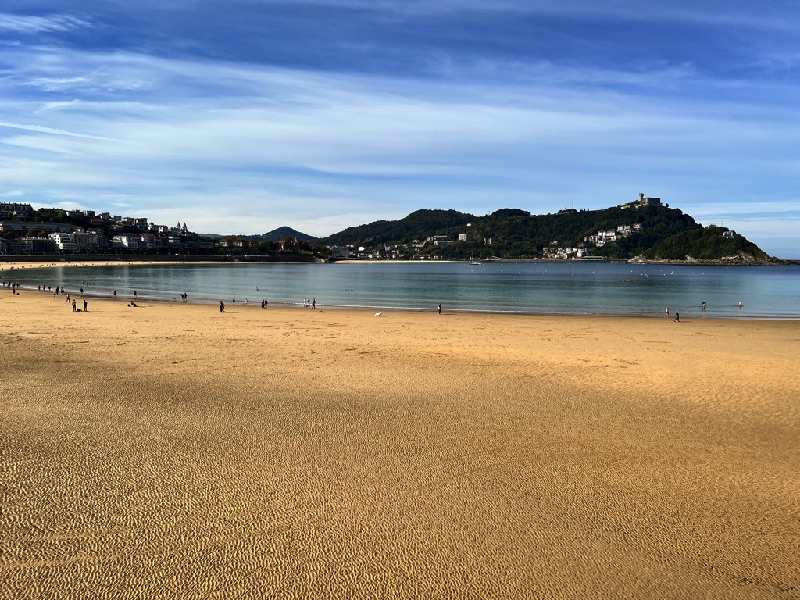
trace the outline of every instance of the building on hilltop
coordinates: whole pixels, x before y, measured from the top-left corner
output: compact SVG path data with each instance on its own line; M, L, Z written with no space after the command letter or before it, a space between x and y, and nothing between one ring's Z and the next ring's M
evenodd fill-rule
M647 197L642 193L639 194L638 205L641 206L661 206L661 199L659 198Z
M0 202L0 217L7 216L9 217L14 216L29 216L34 213L32 206L26 203L14 203Z
M17 231L21 232L34 231L43 231L46 233L60 232L65 233L70 233L76 230L76 227L65 223L52 223L30 222L6 221L0 221L0 232L7 233Z
M620 205L620 208L625 209L637 208L645 206L661 206L661 198L650 197L646 197L643 193L639 193L637 200L630 202L625 203Z

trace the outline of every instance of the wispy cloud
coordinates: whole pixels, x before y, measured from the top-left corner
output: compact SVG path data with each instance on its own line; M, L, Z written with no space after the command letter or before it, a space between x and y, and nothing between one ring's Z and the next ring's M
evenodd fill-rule
M496 0L489 2L482 0L438 0L434 2L423 0L296 0L296 4L303 4L314 7L329 7L364 10L376 13L406 15L432 15L455 14L468 12L560 16L576 19L647 21L655 22L669 20L677 22L711 24L719 27L736 25L751 28L755 27L785 30L795 27L783 16L797 12L797 4L789 0L780 0L771 3L754 15L752 3L739 0L728 0L723 8L716 4L691 0L674 0L668 3L649 3L645 5L639 0L617 0L613 2L599 3L594 0L566 0L559 2L548 0ZM265 8L281 4L281 0L249 0L249 4Z
M63 136L79 138L85 138L97 140L112 141L112 139L60 129L38 125L27 125L4 122L0 122L0 128L15 129L59 136Z
M0 13L0 31L10 31L23 34L33 34L45 32L62 32L91 27L90 22L72 15L58 14L46 16L35 16L6 14Z

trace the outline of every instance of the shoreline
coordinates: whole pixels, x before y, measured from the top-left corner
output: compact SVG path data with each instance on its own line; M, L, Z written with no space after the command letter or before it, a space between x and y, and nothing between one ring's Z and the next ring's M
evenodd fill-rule
M599 318L603 317L640 318L666 320L662 311L602 312L560 312L556 310L496 310L477 308L449 308L445 302L445 312L451 314L504 315L524 317L546 316L557 317L582 317ZM86 267L147 266L206 265L211 266L223 264L212 262L205 263L197 262L180 263L159 261L133 261L129 262L98 263L88 262L62 263L16 263L9 268L4 268L4 263L0 263L0 277L5 282L7 277L13 278L15 272L64 267ZM752 321L778 321L783 322L800 320L800 313L737 313L730 310L725 313L712 311L699 313L693 309L681 309L682 321L695 320ZM368 312L403 312L416 313L435 312L435 307L352 304L332 304L318 303L317 308L321 310L350 310ZM228 307L233 305L229 298L211 298L195 292L188 303L208 306L217 305L222 299ZM137 301L168 304L181 303L180 295L173 296L165 294L156 296L138 296ZM112 289L111 290L87 291L83 294L88 298L112 300ZM302 308L302 302L270 301L269 308L281 306L289 308ZM260 308L260 299L246 304L240 299L238 306ZM39 292L34 285L26 285L19 288L28 292ZM241 265L251 265L256 263L239 262L241 263L226 263L222 266ZM128 301L134 298L121 294L119 298ZM64 290L71 295L79 294L77 290ZM388 261L369 261L373 264L382 264ZM10 289L3 286L0 290L0 294ZM674 312L670 315L669 320L674 319ZM365 261L348 261L354 264ZM39 293L47 293L43 290Z
M306 257L298 255L294 260L276 260L273 256L249 255L215 255L204 260L199 254L196 258L188 259L165 257L160 259L128 257L90 260L82 258L74 262L67 257L59 257L58 261L50 257L42 257L38 262L23 258L0 261L0 271L5 270L5 265L11 265L10 271L16 268L36 268L65 266L96 266L125 265L130 266L140 264L154 265L165 264L287 264L303 263L314 264L379 264L408 263L412 264L425 263L469 263L471 259L424 260L396 259L346 259L310 260ZM568 260L554 259L508 259L494 258L492 259L475 259L482 263L554 263L563 264L578 263L582 264L607 263L642 265L696 266L709 267L800 266L800 259L776 259L767 261L742 261L717 259L703 260L669 260L612 259L594 260L572 259Z
M315 309L305 306L300 302L291 303L276 301L270 301L267 307L262 309L259 301L234 303L224 299L226 309L237 308L264 310L285 309L289 310L302 309L312 311L352 311L356 313L373 314L377 311L383 313L436 314L436 308L384 306L317 304ZM666 317L661 313L562 313L551 311L499 311L475 309L443 308L442 315L464 315L514 317L583 318L607 318L673 321L674 315ZM114 303L128 303L132 301L157 305L175 305L212 307L218 305L219 299L199 299L195 297L185 302L179 296L169 297L138 296L120 295L115 299L112 295L86 291L82 294L78 291L66 290L63 295L26 286L16 288L25 292L62 299L67 294L76 299L81 298ZM727 315L711 313L703 313L699 316L693 313L683 313L680 322L707 321L741 322L754 321L758 322L769 321L783 322L800 321L800 315L789 314L769 315L750 314L744 315ZM4 299L4 292L10 293L10 288L2 287L0 291L0 300Z

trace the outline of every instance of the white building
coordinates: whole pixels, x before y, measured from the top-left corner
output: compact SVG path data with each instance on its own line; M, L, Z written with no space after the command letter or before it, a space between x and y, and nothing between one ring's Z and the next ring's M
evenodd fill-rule
M137 235L117 235L112 238L112 244L117 245L129 249L138 249L140 246L141 237Z
M50 233L48 236L55 244L60 251L70 252L74 252L76 249L74 238L72 233Z

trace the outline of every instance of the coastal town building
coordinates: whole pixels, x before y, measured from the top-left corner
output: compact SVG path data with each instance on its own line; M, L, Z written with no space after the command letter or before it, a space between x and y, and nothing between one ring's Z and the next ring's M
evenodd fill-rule
M76 249L72 233L53 233L48 235L48 238L52 240L60 251L65 252L74 252Z
M139 249L141 245L141 235L125 234L122 235L115 235L112 239L112 247L118 247L128 249Z
M331 249L331 258L334 259L340 260L349 259L351 252L351 247L345 246L333 246Z
M95 211L89 210L72 210L68 211L64 211L66 215L72 217L80 217L95 218Z
M76 227L65 223L48 223L25 221L0 221L0 233L27 232L25 231L37 232L42 231L46 233L56 233L54 232L70 233L77 229Z
M156 239L154 235L149 233L144 233L140 235L140 248L145 249L151 249L156 247Z
M73 233L73 240L77 252L91 252L103 249L108 245L106 238L96 231L81 231Z
M33 208L30 204L24 203L16 203L0 202L0 217L9 217L16 216L29 217L33 212Z
M8 244L9 248L7 253L11 254L43 254L55 252L57 249L54 241L46 237L23 237L14 240L10 240Z

